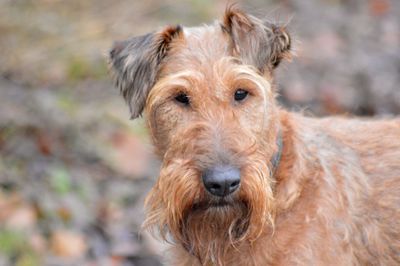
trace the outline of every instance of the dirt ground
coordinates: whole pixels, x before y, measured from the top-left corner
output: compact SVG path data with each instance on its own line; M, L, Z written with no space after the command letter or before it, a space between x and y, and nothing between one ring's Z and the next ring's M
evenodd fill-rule
M0 255L0 265L34 266L39 265L162 265L162 251L165 247L140 229L144 217L143 199L157 176L159 163L152 153L143 120L129 121L128 109L112 84L107 72L106 55L113 41L148 32L168 24L196 25L212 21L223 13L227 1L178 0L118 1L105 0L71 1L49 0L2 0L0 4ZM392 116L400 114L400 2L395 0L262 0L238 2L253 13L276 21L287 22L295 42L294 47L297 55L291 63L284 63L277 72L277 82L280 94L279 101L287 108L315 116L328 115Z

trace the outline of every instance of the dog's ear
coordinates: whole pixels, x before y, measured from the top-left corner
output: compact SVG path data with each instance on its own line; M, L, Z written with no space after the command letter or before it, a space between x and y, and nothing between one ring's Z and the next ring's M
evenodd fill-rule
M124 41L115 42L109 54L110 64L114 74L116 84L128 105L130 109L132 119L137 118L143 111L147 97L156 80L160 64L162 60L166 55L169 49L170 44L172 40L181 34L182 29L179 25L172 27L168 27L157 33L152 33L132 38L128 40Z
M271 71L278 66L282 59L289 59L291 56L291 39L285 28L266 21L263 21L252 16L246 14L234 6L231 6L226 9L222 24L222 29L230 35L232 43L232 48L234 55L239 56L245 64L250 64L255 66L262 72L267 70Z

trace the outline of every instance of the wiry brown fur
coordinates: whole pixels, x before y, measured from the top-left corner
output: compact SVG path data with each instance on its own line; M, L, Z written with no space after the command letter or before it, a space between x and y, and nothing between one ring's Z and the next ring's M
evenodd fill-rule
M156 151L163 161L159 178L145 201L148 212L145 226L160 233L161 237L173 244L171 265L400 265L400 120L366 121L338 118L315 119L284 111L276 105L272 77L273 70L281 60L290 56L290 38L285 29L252 17L233 7L229 7L221 23L197 28L168 28L143 39L116 45L110 54L118 83L127 101L133 104L133 117L139 115L143 106ZM240 169L241 181L239 190L225 198L223 206L217 204L222 200L206 192L201 177L204 170L217 164L230 164ZM278 166L275 170L270 160L278 151L277 138L281 135L283 139L282 157ZM238 88L245 88L250 94L243 102L236 102L232 97ZM179 104L174 98L184 92L190 99L190 105ZM150 73L136 73L144 65Z

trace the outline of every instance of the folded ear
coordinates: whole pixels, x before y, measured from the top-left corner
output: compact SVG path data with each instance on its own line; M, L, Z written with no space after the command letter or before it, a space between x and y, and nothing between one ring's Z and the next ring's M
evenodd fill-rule
M182 30L179 25L174 27L168 27L157 33L151 33L133 38L123 41L115 42L110 52L110 64L115 76L115 82L128 105L130 109L132 119L137 118L143 111L147 97L156 80L160 64L162 60L168 52L171 41L176 37L181 34Z
M267 70L271 71L278 66L282 59L289 58L291 57L291 39L285 28L286 27L281 27L246 14L237 8L233 6L227 8L222 23L223 30L229 34L231 38L233 51L234 55L238 56L247 64L253 65L263 72Z

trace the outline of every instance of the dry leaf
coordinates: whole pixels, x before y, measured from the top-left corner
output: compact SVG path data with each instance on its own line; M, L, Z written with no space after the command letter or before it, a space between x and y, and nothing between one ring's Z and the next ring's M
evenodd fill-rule
M116 152L114 160L116 166L120 172L133 178L137 177L141 177L145 175L148 168L149 160L149 153L148 149L141 139L134 135L126 132L116 132L112 137L112 143Z
M382 16L388 13L389 9L390 9L390 5L389 1L385 0L370 0L369 2L369 6L371 14L377 16Z
M55 231L52 235L51 240L51 248L55 255L62 257L69 258L78 258L84 256L87 249L87 247L84 236L81 234L70 231L64 230Z
M12 229L21 230L32 228L35 226L37 220L37 216L35 210L32 206L28 205L21 205L11 213L9 217L6 219L6 223L7 227Z

